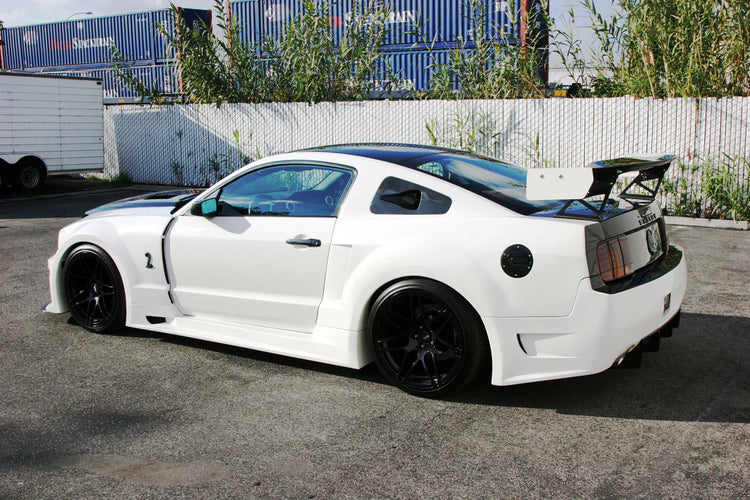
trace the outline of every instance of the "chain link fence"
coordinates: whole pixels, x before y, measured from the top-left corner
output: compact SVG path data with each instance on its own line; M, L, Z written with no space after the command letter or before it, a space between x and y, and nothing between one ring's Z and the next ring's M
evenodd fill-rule
M432 144L481 153L530 168L554 166L563 167L583 166L597 160L623 156L667 154L677 155L680 163L668 171L668 178L677 189L661 200L671 206L685 190L701 198L701 165L739 157L732 173L739 189L747 189L747 161L750 157L750 98L640 99L627 97L600 99L559 99L440 101L374 101L308 104L300 103L228 104L217 107L210 105L178 105L164 106L130 105L110 106L105 109L105 177L125 174L134 182L205 187L254 159L277 153L324 145L359 142Z

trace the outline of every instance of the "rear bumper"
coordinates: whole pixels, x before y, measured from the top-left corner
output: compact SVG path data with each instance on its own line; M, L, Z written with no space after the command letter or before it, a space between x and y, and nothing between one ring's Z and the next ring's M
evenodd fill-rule
M543 317L509 318L483 317L492 351L493 368L492 385L506 385L593 374L606 370L624 353L636 346L641 340L664 327L678 314L686 290L687 276L685 260L681 248L671 246L666 259L642 275L637 283L616 292L595 291L589 278L580 281L572 313L564 317Z

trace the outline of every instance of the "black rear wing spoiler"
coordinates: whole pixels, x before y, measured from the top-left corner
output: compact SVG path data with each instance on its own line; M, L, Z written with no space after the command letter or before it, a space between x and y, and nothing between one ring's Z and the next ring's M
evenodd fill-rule
M662 182L664 174L676 157L672 154L653 158L633 158L627 157L598 161L581 168L549 168L529 169L527 176L527 198L531 200L568 200L555 216L602 219L608 203L610 195L620 175L631 172L638 172L617 197L636 207L649 204L654 201ZM591 212L591 216L567 213L568 209L575 203L581 204ZM602 196L602 201L586 200L597 196ZM657 180L649 186L646 182ZM638 188L638 192L633 191Z

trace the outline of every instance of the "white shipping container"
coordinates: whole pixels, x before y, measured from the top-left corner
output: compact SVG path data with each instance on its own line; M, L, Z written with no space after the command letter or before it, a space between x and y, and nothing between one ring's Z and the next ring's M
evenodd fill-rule
M0 182L11 184L18 190L31 191L38 189L48 175L102 171L104 162L102 84L101 80L5 72L0 72Z

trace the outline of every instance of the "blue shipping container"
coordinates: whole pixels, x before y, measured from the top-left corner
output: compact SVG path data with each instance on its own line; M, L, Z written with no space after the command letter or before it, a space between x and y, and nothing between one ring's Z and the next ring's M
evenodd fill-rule
M352 0L335 0L330 3L329 23L337 44L341 39L348 24L361 18L368 23L374 5L386 10L385 27L387 32L384 50L400 51L427 44L436 49L455 47L462 43L470 47L478 32L474 25L475 20L484 19L483 31L485 38L492 38L501 42L516 43L520 38L520 1L483 0L473 12L467 0L366 0L359 2ZM301 0L245 0L231 3L231 12L239 24L244 42L261 43L266 37L277 38L288 23L302 12Z
M103 104L117 104L142 102L141 97L133 86L128 85L116 76L116 70L109 68L92 69L88 68L80 68L43 73L48 74L94 78L101 79L103 83ZM134 66L126 69L126 71L136 77L148 88L155 88L164 94L178 94L180 89L178 75L175 66L166 64L147 66Z
M240 37L242 42L248 44L259 44L262 40L262 32L260 10L260 0L245 0L247 1L234 2L230 4L230 12L234 21L238 23L240 30Z
M448 64L452 53L470 55L476 52L471 49L455 49L451 50L420 50L398 51L383 53L378 60L376 73L373 78L375 85L375 97L401 97L425 92L429 89L430 81L438 70L439 66ZM456 81L453 86L458 86Z
M83 19L4 29L6 44L3 48L6 69L63 68L68 67L111 63L114 46L121 53L126 61L144 65L173 60L175 55L166 38L159 30L157 25L161 24L170 32L174 30L173 12L169 9L164 10L105 17ZM211 24L211 12L207 10L181 9L189 26Z

